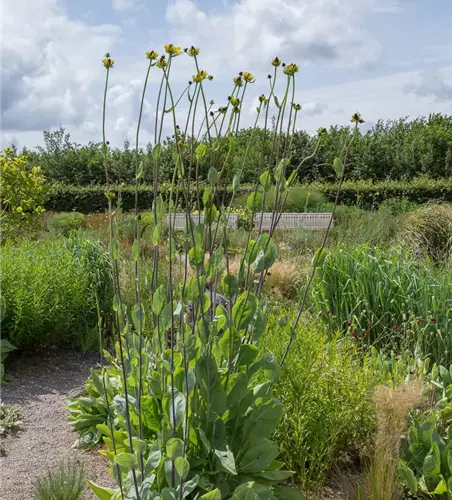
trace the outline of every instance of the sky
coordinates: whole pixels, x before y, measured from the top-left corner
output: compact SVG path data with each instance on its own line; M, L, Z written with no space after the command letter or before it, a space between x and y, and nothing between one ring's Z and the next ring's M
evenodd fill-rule
M30 147L43 144L43 131L64 127L74 141L83 144L101 139L102 105L105 72L101 60L107 51L116 62L110 77L106 120L107 137L112 145L121 147L125 139L134 140L142 87L147 66L145 52L151 49L161 53L166 42L186 47L193 45L200 48L200 66L214 76L214 80L206 83L207 98L215 102L215 108L224 105L232 88L232 78L240 71L251 71L257 80L249 89L243 108L242 124L249 127L254 121L257 96L268 91L267 74L272 71L271 60L277 55L283 62L300 64L296 85L296 100L302 107L297 126L310 132L332 125L347 125L352 114L359 110L369 128L379 119L415 118L437 112L452 114L452 0L1 0L1 148L11 144ZM156 96L161 73L153 68L144 108L141 143L153 142ZM184 54L175 59L172 74L175 94L186 85L194 73L193 60ZM177 109L178 118L182 121L188 105L183 99Z

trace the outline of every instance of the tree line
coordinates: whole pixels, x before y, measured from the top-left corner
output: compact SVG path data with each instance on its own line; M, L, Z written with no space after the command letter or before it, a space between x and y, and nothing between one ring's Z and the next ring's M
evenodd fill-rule
M405 118L384 121L380 120L369 130L358 135L350 152L347 180L367 180L375 182L387 180L408 180L421 176L426 176L434 179L452 176L452 116L434 114L412 120ZM102 149L101 143L91 142L85 145L74 143L64 128L44 132L44 146L20 151L28 157L30 166L39 165L48 182L80 186L99 185L105 183ZM273 132L260 130L242 129L232 137L218 140L220 162L231 176L240 171L242 182L254 182L258 169L272 168L270 152ZM298 177L299 182L333 181L336 175L331 166L335 157L342 150L352 134L352 128L347 126L333 126L323 131L320 144L312 158L303 165ZM128 185L134 183L135 167L135 150L126 139L123 148L112 148L109 169L112 183ZM300 161L314 151L319 136L299 129L290 140L290 163L288 171L297 167ZM159 175L161 182L170 182L173 175L176 146L174 136L164 140L160 163ZM139 160L143 165L142 183L152 183L152 144L138 151ZM187 173L190 162L192 141L186 136L182 155ZM207 158L198 165L199 180L206 180L210 165ZM191 171L195 180L195 168ZM193 141L195 147L199 144Z

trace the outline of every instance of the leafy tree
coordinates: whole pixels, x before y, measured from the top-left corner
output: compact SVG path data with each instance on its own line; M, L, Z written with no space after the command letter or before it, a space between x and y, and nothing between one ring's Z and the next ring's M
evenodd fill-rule
M45 211L43 207L46 190L45 179L39 166L28 167L27 160L24 155L16 156L11 148L7 148L0 153L0 167L1 183L0 187L2 239L9 237L15 237L32 230L36 227L41 215Z

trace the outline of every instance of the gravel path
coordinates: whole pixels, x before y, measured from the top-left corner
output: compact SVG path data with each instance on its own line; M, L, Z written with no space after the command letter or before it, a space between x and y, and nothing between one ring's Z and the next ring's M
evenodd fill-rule
M62 458L77 457L84 463L87 478L105 486L115 486L107 471L107 463L96 450L84 453L71 447L78 437L67 421L68 414L65 407L66 398L78 394L88 376L90 368L96 364L97 355L50 349L44 352L19 357L7 366L7 373L14 376L14 380L2 387L1 398L2 402L16 405L19 409L22 423L20 430L14 435L9 436L3 441L7 455L0 457L0 497L10 500L32 499L32 482ZM84 499L92 499L96 498L87 488Z

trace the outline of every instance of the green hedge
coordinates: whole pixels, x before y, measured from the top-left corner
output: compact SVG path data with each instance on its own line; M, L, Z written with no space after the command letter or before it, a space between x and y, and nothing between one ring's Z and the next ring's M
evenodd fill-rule
M388 181L376 183L364 181L347 181L343 183L340 195L340 203L348 205L357 205L363 209L377 208L384 200L395 198L404 198L411 202L420 204L432 201L443 201L452 202L452 178L435 180L426 178L418 178L411 181ZM334 201L337 190L337 184L328 184L316 183L311 185L312 188L322 192L329 201Z
M365 209L376 208L384 201L393 198L404 198L414 203L425 203L431 201L443 201L452 202L452 179L436 179L418 178L411 181L388 181L376 183L365 181L347 181L343 183L340 196L340 203L348 205L356 205ZM46 210L58 212L77 211L83 213L91 213L103 211L107 208L107 201L105 196L106 186L88 186L84 187L65 185L54 185L48 195L45 205ZM134 208L135 187L131 186L113 186L110 190L120 197L123 210L128 211ZM328 202L334 201L338 184L332 183L312 183L314 184L303 185L307 190L311 189L323 193ZM148 210L152 207L153 193L153 187L148 185L139 186L139 209ZM245 184L238 190L237 197L253 191L255 185ZM196 205L196 195L195 184L190 188L190 202L192 207ZM160 194L167 200L169 193L169 186L165 184L160 187ZM228 187L224 193L226 202L230 200L232 193L232 188ZM185 195L181 192L178 197L180 204L184 205ZM201 182L200 186L201 192L206 186ZM221 198L223 193L218 193Z

